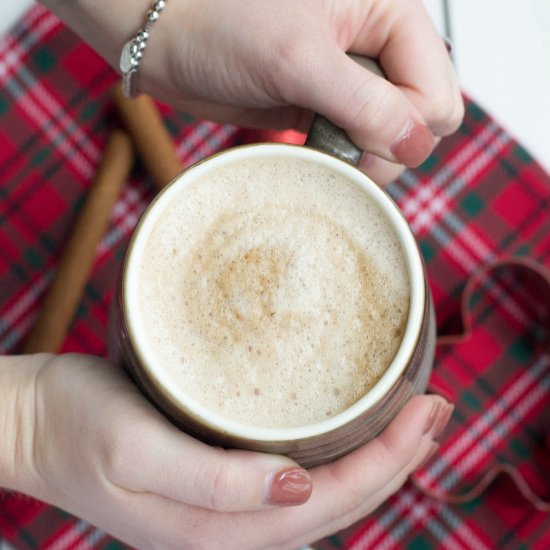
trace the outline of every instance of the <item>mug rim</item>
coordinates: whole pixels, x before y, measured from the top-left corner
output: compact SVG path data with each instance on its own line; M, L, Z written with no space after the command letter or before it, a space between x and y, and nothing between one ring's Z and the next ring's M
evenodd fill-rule
M130 341L141 368L160 393L176 408L210 429L230 436L261 441L291 441L318 436L337 429L353 420L380 402L403 375L411 361L421 333L427 293L423 263L418 246L411 229L396 203L372 180L356 167L329 154L309 147L279 143L257 143L237 146L217 153L186 168L155 197L140 219L130 240L122 271L122 304ZM226 418L202 405L179 388L171 386L162 368L154 360L154 354L143 339L136 336L145 331L136 315L130 314L129 303L136 303L139 268L146 242L156 222L173 196L179 193L204 173L231 162L265 156L295 158L310 160L339 173L368 194L390 223L399 240L408 270L410 291L409 312L404 333L398 349L391 363L380 378L368 392L345 410L329 418L301 426L273 428L252 425Z

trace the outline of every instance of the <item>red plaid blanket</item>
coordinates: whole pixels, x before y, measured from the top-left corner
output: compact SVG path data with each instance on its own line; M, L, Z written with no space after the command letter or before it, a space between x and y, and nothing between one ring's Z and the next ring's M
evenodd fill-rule
M388 188L405 213L422 245L436 306L440 334L466 333L459 344L439 346L432 384L458 404L439 455L375 513L349 529L316 544L319 549L409 548L414 549L550 548L550 519L541 500L550 498L549 408L550 398L550 291L543 279L524 268L497 267L485 269L486 264L510 256L535 259L550 268L550 179L504 130L469 100L466 118L457 135L445 140L423 166L404 175ZM58 256L96 170L110 129L117 124L109 92L116 76L94 53L41 7L35 7L0 43L0 353L15 352L35 317L41 296L49 283ZM105 354L107 313L119 264L132 229L152 195L151 183L139 163L112 214L111 225L99 248L94 271L63 351ZM125 547L104 533L67 513L25 497L0 495L0 549L112 549ZM233 127L193 120L185 114L163 109L166 122L176 142L180 158L187 165L215 151L252 137ZM518 476L527 495L539 497L539 510L525 499L508 476L500 476L481 494L477 494L484 477L499 465ZM461 307L464 288L472 275L478 275Z

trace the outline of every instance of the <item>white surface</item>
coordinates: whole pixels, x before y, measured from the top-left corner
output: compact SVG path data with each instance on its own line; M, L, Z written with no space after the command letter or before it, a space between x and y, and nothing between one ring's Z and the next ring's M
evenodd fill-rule
M498 0L498 6L496 0L450 0L455 56L456 63L464 90L492 114L550 171L550 32L550 2L546 0Z
M437 29L442 36L446 36L446 32L444 20L444 11L443 0L423 0L423 1L431 16L435 24Z
M34 0L0 0L0 35L4 33L20 16L24 11L34 4Z
M504 126L550 171L550 31L550 0L448 0L450 7L451 36L454 46L454 56L464 90L477 101ZM0 34L4 32L34 0L0 0ZM424 0L441 34L445 34L443 0Z

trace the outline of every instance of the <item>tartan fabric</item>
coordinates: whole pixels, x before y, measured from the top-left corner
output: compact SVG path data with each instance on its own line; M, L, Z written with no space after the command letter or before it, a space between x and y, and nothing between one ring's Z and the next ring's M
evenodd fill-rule
M500 477L480 496L464 504L451 504L429 498L420 488L460 495L474 486L492 464L510 462L517 465L532 490L542 498L550 497L548 431L550 368L546 295L513 270L482 273L467 306L473 334L462 343L439 347L431 384L458 404L438 456L372 515L348 529L314 545L320 549L408 548L412 549L550 548L550 517L528 504L508 478ZM0 43L0 353L16 352L33 321L61 249L93 177L110 129L118 123L109 94L116 75L86 46L41 7L34 7ZM550 268L550 178L502 128L469 100L466 118L457 135L445 140L422 167L406 173L389 188L417 234L428 269L441 334L459 334L463 329L460 304L466 281L487 263L509 255L534 258ZM152 195L151 183L138 161L113 213L110 227L99 248L93 273L63 350L104 355L108 309L117 272L130 233ZM126 547L94 527L66 513L24 496L0 495L0 549L122 549ZM188 115L162 109L180 156L186 165L240 140L258 137L232 127L192 120Z

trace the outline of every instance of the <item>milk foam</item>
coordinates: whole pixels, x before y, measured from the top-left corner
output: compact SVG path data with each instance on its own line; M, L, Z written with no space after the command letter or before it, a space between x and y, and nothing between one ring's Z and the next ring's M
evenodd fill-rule
M184 392L210 409L242 423L267 427L303 426L329 417L350 406L378 381L397 351L408 315L409 287L406 265L399 240L369 197L343 176L304 160L265 157L232 164L211 172L184 188L160 216L149 237L139 277L138 304L149 344L163 369Z

